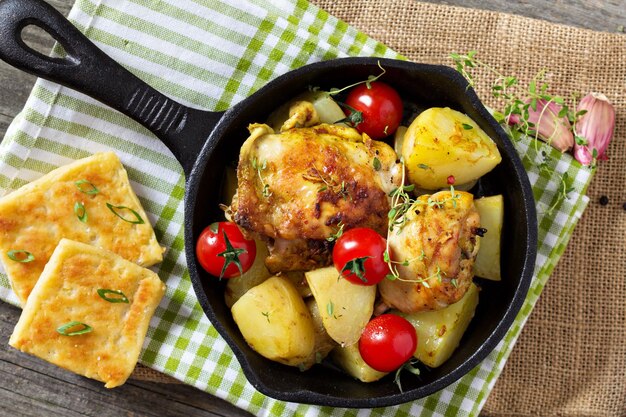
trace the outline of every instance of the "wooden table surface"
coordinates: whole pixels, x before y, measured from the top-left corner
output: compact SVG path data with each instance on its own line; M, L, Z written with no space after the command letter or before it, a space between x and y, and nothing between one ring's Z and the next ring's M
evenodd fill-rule
M19 317L20 310L0 301L0 416L80 416L84 415L115 416L123 415L134 416L249 416L250 414L204 392L182 384L168 384L130 380L124 386L111 390L105 389L102 384L67 372L9 347L8 340ZM434 3L454 5L511 13L594 30L610 32L623 32L626 24L626 0L561 0L553 2L542 0L511 1L507 0L425 0ZM0 139L4 136L10 122L22 108L35 81L34 77L10 67L0 61ZM25 37L32 45L42 51L50 47L51 41L39 31L29 31ZM73 0L48 0L51 4L67 16Z

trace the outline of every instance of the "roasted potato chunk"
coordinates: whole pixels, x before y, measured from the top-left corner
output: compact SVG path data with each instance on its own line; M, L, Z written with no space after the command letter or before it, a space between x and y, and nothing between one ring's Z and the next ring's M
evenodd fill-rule
M312 353L309 358L300 365L301 370L305 370L317 363L319 363L338 345L328 334L324 326L320 312L315 299L311 297L306 301L306 305L310 312L314 324L315 334L315 345Z
M337 346L331 353L331 357L335 363L341 367L346 373L363 382L371 382L376 381L387 375L387 373L378 371L367 365L361 356L359 351L358 344L355 344L343 347Z
M464 114L449 108L430 108L421 113L411 124L404 136L402 151L409 181L419 188L429 190L434 190L448 186L448 177L453 176L455 180L455 186L464 184L475 180L492 170L501 160L501 156L493 140L470 118Z
M249 270L242 275L231 278L227 280L226 287L224 295L226 304L231 309L235 302L249 290L254 287L262 283L272 275L265 266L264 260L268 256L269 252L265 243L259 239L255 239L257 251L255 259Z
M358 341L365 326L369 321L373 312L373 307L376 294L376 286L368 286L356 285L339 276L339 272L332 266L306 272L305 276L317 303L324 326L330 337L343 346L354 344Z
M500 256L501 254L501 236L503 223L504 209L503 198L501 194L495 196L485 197L475 200L475 206L479 213L481 228L485 229L484 234L480 239L480 248L477 254L474 266L474 274L479 277L497 281L501 280Z
M233 306L231 310L234 318L245 340L256 352L269 359L291 366L299 366L311 356L315 345L315 329L310 313L303 300L294 286L288 279L274 276L247 291Z
M469 289L461 300L445 308L439 310L405 314L395 311L393 312L406 318L416 329L418 340L418 345L414 357L426 365L433 368L441 365L449 358L458 346L462 336L474 315L475 309L478 303L478 287L472 283Z

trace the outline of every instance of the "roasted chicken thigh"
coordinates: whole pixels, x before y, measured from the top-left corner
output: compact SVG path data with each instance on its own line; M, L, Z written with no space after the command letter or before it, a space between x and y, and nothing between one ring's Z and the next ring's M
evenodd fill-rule
M392 148L385 143L373 140L350 127L339 125L321 124L311 127L293 127L276 134L267 124L254 124L249 127L250 135L241 149L237 172L238 188L231 207L234 221L246 232L266 240L270 248L270 256L265 260L269 271L308 270L327 265L331 263L329 237L336 233L342 225L347 229L358 226L372 228L382 235L386 235L390 205L388 194L401 182L401 167Z
M460 191L441 191L434 194L420 196L404 215L403 225L399 226L399 232L392 231L388 237L391 258L396 262L399 279L393 280L383 280L378 286L384 304L406 313L439 309L459 301L472 283L474 261L479 248L479 241L480 217L474 205L472 194Z

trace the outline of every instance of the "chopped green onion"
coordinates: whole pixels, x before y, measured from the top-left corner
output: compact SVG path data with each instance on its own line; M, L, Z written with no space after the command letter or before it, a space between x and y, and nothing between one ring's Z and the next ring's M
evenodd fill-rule
M92 327L84 323L76 321L71 321L57 328L57 332L63 335L68 336L73 336L80 335L91 332L93 329ZM80 327L78 330L70 331L69 330L75 327Z
M81 202L76 202L74 206L74 212L79 220L84 223L86 223L88 218L88 217L84 204Z
M128 299L121 290L101 289L103 288L97 290L98 295L103 299L111 303L129 303ZM106 296L109 294L114 294L113 297Z
M381 161L376 157L374 157L373 162L373 167L375 171L380 171L382 167Z
M34 255L30 252L25 250L11 250L7 252L7 256L12 260L17 262L26 263L34 261L35 259Z
M90 194L91 195L99 193L99 191L95 185L89 181L84 179L75 182L75 184L80 191L86 194Z
M145 222L138 213L134 210L128 207L124 206L115 206L109 203L106 203L107 207L118 217L127 222L133 224L142 224ZM119 211L126 210L130 212L135 218L135 220L130 220L126 218L121 214L120 215Z
M327 304L327 314L332 317L334 313L334 305L332 301L329 301Z

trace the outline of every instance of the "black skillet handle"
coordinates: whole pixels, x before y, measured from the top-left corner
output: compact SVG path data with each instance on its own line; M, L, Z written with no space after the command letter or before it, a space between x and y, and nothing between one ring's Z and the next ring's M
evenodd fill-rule
M182 165L186 174L189 174L200 150L222 113L202 111L186 107L158 92L117 63L97 47L53 7L41 0L2 0L0 4L0 58L17 68L84 93L129 116L150 130L165 143ZM44 30L65 49L67 56L60 58L46 56L32 49L23 41L21 32L28 25L34 25Z

